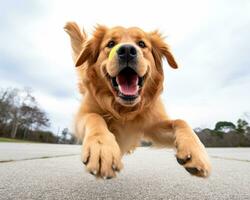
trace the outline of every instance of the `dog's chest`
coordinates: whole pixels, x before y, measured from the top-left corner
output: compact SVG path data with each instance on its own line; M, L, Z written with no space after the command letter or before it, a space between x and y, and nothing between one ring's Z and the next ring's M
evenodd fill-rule
M122 123L112 123L114 124L110 124L109 129L115 136L118 143L120 147L123 154L135 149L140 143L140 141L143 135L143 133L139 128L138 126L134 126L134 124L128 123L120 124Z

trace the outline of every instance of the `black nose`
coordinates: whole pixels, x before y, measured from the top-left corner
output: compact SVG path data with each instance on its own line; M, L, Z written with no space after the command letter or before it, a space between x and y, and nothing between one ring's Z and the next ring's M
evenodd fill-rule
M136 58L137 54L137 51L135 47L131 45L127 44L126 45L122 45L117 51L117 53L119 60L124 61L130 61Z

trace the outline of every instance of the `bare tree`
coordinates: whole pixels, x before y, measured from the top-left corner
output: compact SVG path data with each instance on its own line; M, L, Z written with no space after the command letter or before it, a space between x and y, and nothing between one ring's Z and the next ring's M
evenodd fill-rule
M13 117L14 112L15 114L15 109L13 108L14 100L17 95L18 91L17 89L8 88L6 89L0 89L0 123L1 131L6 125L10 125L10 122L11 124Z
M11 137L14 138L16 137L16 134L19 127L25 128L27 130L31 129L32 130L36 130L41 127L47 127L50 125L49 120L45 112L40 109L36 100L34 96L32 96L30 88L26 88L21 90L15 88L13 89L9 88L5 90L1 89L0 94L0 125L7 125L11 126Z

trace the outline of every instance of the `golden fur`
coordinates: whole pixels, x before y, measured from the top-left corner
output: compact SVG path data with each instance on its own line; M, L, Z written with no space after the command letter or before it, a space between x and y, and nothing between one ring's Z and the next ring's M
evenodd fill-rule
M162 60L164 56L172 68L177 68L177 64L169 48L158 31L147 33L140 29L135 27L129 28L120 27L108 28L104 26L97 26L91 38L87 38L86 33L81 31L75 22L70 22L65 25L65 30L70 36L73 53L73 59L75 63L78 74L80 92L84 95L82 102L75 121L76 128L75 132L78 138L83 139L82 152L82 159L88 171L98 177L109 178L115 177L117 172L121 170L122 166L121 159L124 154L132 150L138 146L142 138L152 141L154 145L163 147L170 146L176 148L176 153L177 161L190 173L202 177L206 177L210 174L211 168L208 156L203 145L188 124L182 120L170 120L166 113L160 97L163 87L163 77ZM139 54L138 58L137 71L138 75L145 77L145 82L137 99L129 105L117 96L112 87L108 78L110 76L116 76L118 72L117 65L117 58L108 59L110 49L106 47L110 38L121 44L130 44L134 46ZM138 47L138 40L142 40L146 43L146 48L142 48Z

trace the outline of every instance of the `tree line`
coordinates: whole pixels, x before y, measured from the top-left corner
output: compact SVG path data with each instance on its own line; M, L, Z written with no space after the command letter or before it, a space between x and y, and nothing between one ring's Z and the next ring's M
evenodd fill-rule
M194 130L197 135L202 142L206 147L250 147L250 128L249 124L246 120L242 119L238 119L235 125L233 122L225 121L220 121L216 123L214 128L213 129L205 128L204 129L200 128L195 128ZM141 146L151 146L152 144L151 142L145 141L141 141Z
M27 88L22 89L14 88L0 88L0 137L4 137L22 139L36 141L40 142L57 143L75 143L75 137L71 136L70 132L68 128L64 128L61 133L54 134L53 132L49 131L45 131L45 129L50 127L51 123L49 118L47 114L39 105L36 99L32 94L31 89Z
M220 121L216 123L214 128L213 129L205 128L206 129L196 128L195 131L196 133L200 139L206 147L250 147L250 127L248 122L244 119L238 119L236 123L231 122L227 121Z

